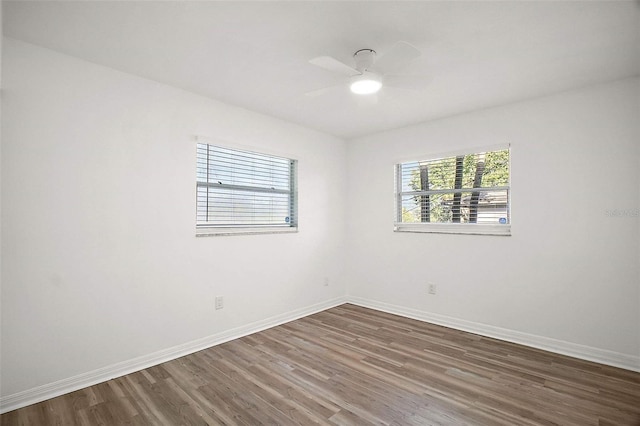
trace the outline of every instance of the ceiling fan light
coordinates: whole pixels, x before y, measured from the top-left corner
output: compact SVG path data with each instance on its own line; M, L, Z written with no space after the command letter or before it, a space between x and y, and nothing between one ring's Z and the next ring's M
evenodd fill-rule
M353 77L351 82L350 87L351 92L361 95L373 94L379 91L382 86L382 82L380 78L376 74L366 72L360 75Z

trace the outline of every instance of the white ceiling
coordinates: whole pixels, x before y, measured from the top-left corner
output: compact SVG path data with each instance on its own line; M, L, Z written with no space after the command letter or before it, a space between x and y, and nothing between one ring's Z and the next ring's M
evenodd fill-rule
M640 7L638 2L502 2L289 2L85 1L73 2L51 1L3 1L3 34L252 110L274 116L347 139L427 120L640 74ZM345 80L309 63L308 59L328 54L348 63L356 49L371 48L382 54L401 39L418 47L424 54L405 69L406 75L430 77L430 82L417 90L383 88L375 105L349 93L346 86L312 99L304 93Z

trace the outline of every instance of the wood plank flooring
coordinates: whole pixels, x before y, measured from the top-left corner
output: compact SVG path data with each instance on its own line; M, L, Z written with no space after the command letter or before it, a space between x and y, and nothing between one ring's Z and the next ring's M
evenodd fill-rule
M640 374L558 355L347 304L175 360L2 415L1 425L280 425L310 424L359 425L640 425Z

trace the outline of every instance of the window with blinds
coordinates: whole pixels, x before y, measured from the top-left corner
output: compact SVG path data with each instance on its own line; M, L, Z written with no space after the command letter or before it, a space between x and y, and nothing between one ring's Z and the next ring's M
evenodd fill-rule
M426 159L396 164L396 208L395 231L430 232L510 235L511 214L510 209L510 149L504 149L481 151L442 158Z
M202 143L197 143L196 211L196 227L204 233L223 233L285 231L295 230L297 226L296 175L296 160L289 159L258 153L226 148Z

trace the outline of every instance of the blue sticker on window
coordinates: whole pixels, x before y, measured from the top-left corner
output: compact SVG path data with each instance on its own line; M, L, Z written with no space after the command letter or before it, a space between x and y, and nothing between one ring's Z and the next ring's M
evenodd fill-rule
M290 223L290 217L285 217L285 221L286 223Z
M500 224L505 224L507 223L507 219L505 218L500 218L499 221Z

